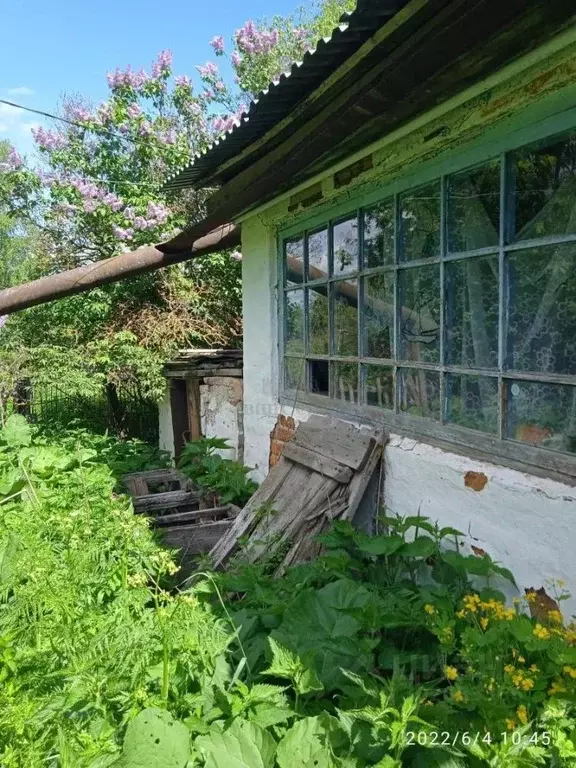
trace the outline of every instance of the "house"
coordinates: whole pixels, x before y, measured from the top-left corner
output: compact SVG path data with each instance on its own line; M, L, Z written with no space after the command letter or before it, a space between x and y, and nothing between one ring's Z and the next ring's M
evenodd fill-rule
M576 312L576 29L573 3L556 0L362 0L335 32L256 99L240 124L169 182L169 187L216 187L204 226L183 234L189 239L228 222L241 229L244 303L244 459L259 480L267 474L272 453L309 414L332 414L352 422L383 425L390 435L385 454L385 504L401 516L420 513L465 532L469 551L488 553L514 571L521 587L541 587L550 579L563 579L576 592Z

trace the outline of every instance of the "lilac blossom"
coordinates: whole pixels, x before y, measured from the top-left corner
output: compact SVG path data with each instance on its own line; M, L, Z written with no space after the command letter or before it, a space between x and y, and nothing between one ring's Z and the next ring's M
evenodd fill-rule
M140 136L145 137L150 136L152 131L150 122L148 120L144 120L139 127L138 132Z
M259 30L252 21L247 21L236 33L236 42L241 52L252 54L264 54L269 52L279 43L279 34L277 29L271 30Z
M208 61L204 65L200 65L196 67L201 77L209 79L217 77L219 74L218 67L214 62Z
M53 151L63 149L68 143L66 136L60 133L44 129L41 125L37 128L32 129L32 134L37 144L42 148L48 151Z
M67 117L73 120L80 122L86 122L91 120L92 118L90 111L80 105L69 105L66 110Z
M101 122L105 123L109 121L112 117L113 110L112 105L107 102L103 102L98 108L97 112L97 116Z
M163 204L150 201L148 204L147 211L146 215L149 220L154 220L158 224L163 224L168 219L169 215L169 211Z
M114 225L113 228L113 232L115 236L122 240L127 240L131 239L134 235L134 230L131 228L124 228Z
M235 127L239 125L240 121L239 116L235 114L231 115L225 116L219 116L215 118L212 124L212 128L215 133L222 134L230 131Z
M191 78L186 75L179 75L174 78L174 82L175 86L190 88L191 86Z
M135 89L140 88L147 83L150 78L148 74L142 69L137 72L132 71L131 67L129 66L124 70L117 68L112 72L107 73L106 77L109 86L112 90L124 87Z
M129 106L127 110L127 113L130 118L136 119L142 115L142 109L138 104L134 103Z
M16 149L13 147L11 147L8 152L5 162L0 163L0 169L7 171L14 171L19 169L23 165L23 161Z
M161 50L152 66L152 77L157 80L162 78L164 76L169 74L172 66L173 56L171 50Z
M84 212L89 213L93 213L96 209L98 207L98 203L96 200L90 199L85 199L83 204L83 208Z
M214 50L217 55L223 55L224 51L224 38L221 36L214 36L210 42L210 44Z
M235 68L239 67L242 61L242 57L240 55L237 51L233 51L231 58L232 63Z

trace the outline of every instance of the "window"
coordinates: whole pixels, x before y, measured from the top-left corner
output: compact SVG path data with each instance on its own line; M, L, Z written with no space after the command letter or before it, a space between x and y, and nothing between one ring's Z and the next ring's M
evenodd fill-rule
M576 454L576 132L517 150L485 163L402 192L283 241L283 324L284 388L305 401L307 394L344 402L341 407L378 409L392 425L412 423L432 435L440 424L452 435L466 432L468 443L474 443L473 434L489 436L491 445L524 445L562 454Z

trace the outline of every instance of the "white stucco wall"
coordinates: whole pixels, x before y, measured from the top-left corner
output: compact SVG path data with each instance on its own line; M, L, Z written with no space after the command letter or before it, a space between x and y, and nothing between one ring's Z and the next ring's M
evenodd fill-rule
M229 450L218 451L225 458L242 461L243 457L242 410L242 379L230 377L207 377L200 387L201 432L204 437L217 437L226 439L231 446Z
M169 386L167 386L164 396L159 405L159 445L160 449L167 451L173 458L174 454L174 438L171 412Z

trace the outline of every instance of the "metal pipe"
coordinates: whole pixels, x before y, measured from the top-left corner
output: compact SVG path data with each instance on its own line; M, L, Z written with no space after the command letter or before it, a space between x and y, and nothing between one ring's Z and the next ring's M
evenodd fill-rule
M205 255L236 246L240 244L240 228L233 224L226 224L199 238L187 250L173 250L172 241L156 246L145 246L134 251L20 285L0 291L0 317L35 305L87 291L94 288L185 261L194 257Z

